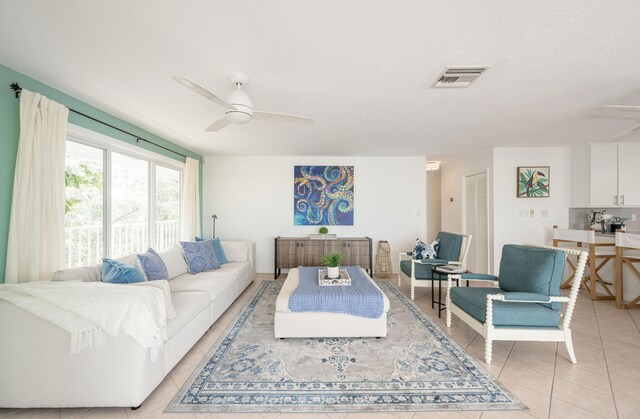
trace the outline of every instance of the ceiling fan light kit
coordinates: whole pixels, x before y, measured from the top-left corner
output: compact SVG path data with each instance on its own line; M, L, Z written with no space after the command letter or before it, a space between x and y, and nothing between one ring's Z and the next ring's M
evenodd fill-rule
M210 125L206 130L207 132L218 131L231 123L240 124L244 124L250 121L255 116L262 120L269 120L310 123L314 120L308 117L268 112L255 111L251 99L242 89L248 82L248 76L240 72L234 72L230 74L230 82L236 88L230 94L226 101L195 83L183 77L175 75L171 76L174 80L198 94L219 104L225 109L225 115Z

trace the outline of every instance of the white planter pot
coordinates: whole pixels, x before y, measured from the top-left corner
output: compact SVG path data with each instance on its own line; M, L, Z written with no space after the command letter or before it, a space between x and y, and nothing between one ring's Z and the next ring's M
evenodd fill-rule
M339 267L327 267L327 277L331 279L334 279L339 277L340 275L339 271Z

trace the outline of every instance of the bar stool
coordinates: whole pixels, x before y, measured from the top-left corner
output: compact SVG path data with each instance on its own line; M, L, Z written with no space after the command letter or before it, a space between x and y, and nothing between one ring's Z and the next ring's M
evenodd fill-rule
M640 280L640 271L633 265L640 262L640 235L617 232L615 236L616 260L616 308L640 309L640 294L628 303L624 303L624 283L623 272L625 264L633 274Z
M563 229L553 226L553 246L558 247L562 244L571 243L576 243L571 248L582 250L587 250L589 254L587 264L590 274L583 277L582 284L589 292L592 300L615 300L616 296L609 287L612 283L605 282L598 272L611 260L615 260L616 255L614 249L615 243L607 243L597 242L594 230L585 230ZM569 288L572 280L575 274L576 266L570 259L567 259L567 264L573 272L568 279L563 282L561 288ZM606 294L598 294L596 287L598 283Z

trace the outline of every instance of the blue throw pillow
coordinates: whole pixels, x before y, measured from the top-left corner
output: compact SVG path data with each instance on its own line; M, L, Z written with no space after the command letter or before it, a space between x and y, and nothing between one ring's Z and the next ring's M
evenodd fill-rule
M189 273L194 274L206 271L220 268L220 265L215 254L212 241L210 240L203 240L205 241L185 242L180 242L187 262Z
M219 238L216 238L212 240L214 251L218 260L219 264L224 264L228 262ZM207 239L201 238L196 236L195 239L196 242L204 241Z
M149 248L146 253L139 254L137 257L147 278L149 281L156 280L169 280L168 270L164 262L155 250L151 248Z
M221 264L227 263L228 261L224 252L221 242L219 238L217 238L212 240L213 248L214 246L214 251L219 262Z
M142 272L141 272L135 267L113 259L103 258L102 271L102 281L110 283L118 283L122 284L127 283L145 282L145 278Z

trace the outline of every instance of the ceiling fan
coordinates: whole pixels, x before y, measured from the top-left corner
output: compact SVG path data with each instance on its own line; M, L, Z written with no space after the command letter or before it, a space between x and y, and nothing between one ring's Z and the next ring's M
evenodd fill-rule
M225 127L231 123L242 124L246 123L253 119L268 121L274 121L306 123L313 123L313 119L308 117L261 111L254 110L253 104L249 97L242 89L248 82L248 76L240 72L234 72L230 74L230 82L236 89L230 93L227 100L225 100L186 78L178 75L173 75L172 78L179 83L198 94L222 106L225 111L225 115L211 124L206 130L207 132L218 131Z
M624 105L606 105L599 108L599 109L604 110L615 110L623 112L640 112L640 106ZM609 138L611 139L617 139L628 135L633 133L640 128L640 120L637 123L623 130L616 133Z

